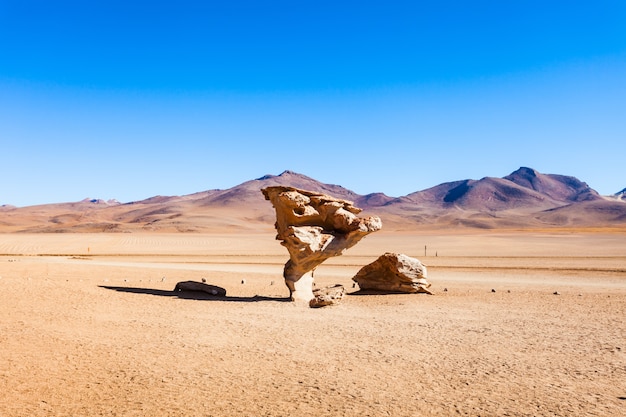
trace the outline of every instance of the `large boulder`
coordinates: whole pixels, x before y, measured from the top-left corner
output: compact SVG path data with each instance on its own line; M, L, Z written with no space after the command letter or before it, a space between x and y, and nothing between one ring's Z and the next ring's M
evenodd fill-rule
M431 285L427 279L427 269L419 260L403 254L389 253L385 253L375 261L363 267L352 279L357 282L361 290L368 290L384 292L409 293L422 293L433 294L428 289Z
M353 206L352 202L335 198L324 194L283 186L275 186L262 189L265 199L271 201L276 211L276 222L277 238L287 249L291 258L285 265L283 276L292 300L300 300L308 302L313 298L313 270L328 258L341 255L345 250L353 246L368 234L381 229L382 225L380 218L374 216L366 218L356 217L362 210Z

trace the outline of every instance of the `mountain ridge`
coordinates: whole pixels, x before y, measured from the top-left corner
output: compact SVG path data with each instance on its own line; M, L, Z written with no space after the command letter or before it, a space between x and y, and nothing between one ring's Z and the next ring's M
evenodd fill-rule
M271 230L275 220L272 205L264 199L259 189L271 186L289 186L322 193L352 201L364 211L364 215L380 215L387 229L396 230L456 227L484 229L510 228L589 227L609 227L626 224L626 204L622 199L604 197L575 177L553 174L542 174L531 168L523 167L502 178L486 177L478 180L468 179L445 183L400 197L391 197L382 193L358 194L340 185L323 183L305 175L287 169L278 175L268 174L224 190L213 189L180 196L157 196L127 203L110 200L87 199L77 202L51 204L21 207L3 206L0 210L0 232L80 232L85 231L104 232L152 231L175 232L207 232L219 230Z

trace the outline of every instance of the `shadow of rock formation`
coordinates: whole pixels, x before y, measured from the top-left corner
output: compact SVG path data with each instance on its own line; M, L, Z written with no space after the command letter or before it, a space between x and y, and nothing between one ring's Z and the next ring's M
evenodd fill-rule
M130 287L108 286L98 286L102 288L119 292L138 294L142 294L165 297L175 297L183 299L216 301L235 302L257 302L264 301L287 302L291 301L289 297L271 297L255 295L250 297L232 296L224 296L214 295L201 291L182 291L178 290L174 291L162 290L150 288Z

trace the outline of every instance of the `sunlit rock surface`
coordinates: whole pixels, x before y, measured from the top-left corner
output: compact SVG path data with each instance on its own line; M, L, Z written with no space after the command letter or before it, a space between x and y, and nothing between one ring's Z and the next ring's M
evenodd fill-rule
M340 303L343 298L345 294L345 288L339 284L313 290L314 298L309 301L309 306L312 308L318 308L328 306L336 305Z
M284 273L285 282L290 291L292 300L302 300L308 302L315 297L312 290L313 282L312 270L328 258L341 255L345 250L353 246L367 235L382 228L382 221L377 217L360 218L356 215L362 211L349 201L338 199L322 194L284 186L266 187L262 191L266 199L272 203L276 211L276 220L277 239L289 250L290 260L285 264Z
M389 253L385 253L375 261L365 266L353 277L353 281L357 282L361 290L369 290L385 292L412 293L424 293L433 294L428 289L431 285L427 279L427 269L419 260L403 254Z

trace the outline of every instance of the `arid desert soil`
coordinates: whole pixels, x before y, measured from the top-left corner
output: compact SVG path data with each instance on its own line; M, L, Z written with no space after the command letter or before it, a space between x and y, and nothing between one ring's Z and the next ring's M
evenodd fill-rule
M315 270L316 285L345 284L349 294L339 306L311 309L284 300L289 295L280 275L288 254L271 233L225 234L0 234L0 416L419 416L442 415L497 416L626 416L626 236L621 233L455 233L429 234L380 232ZM426 263L434 295L358 295L350 279L359 269L386 251L405 253ZM203 294L171 292L178 281L203 279L228 291L224 299Z

